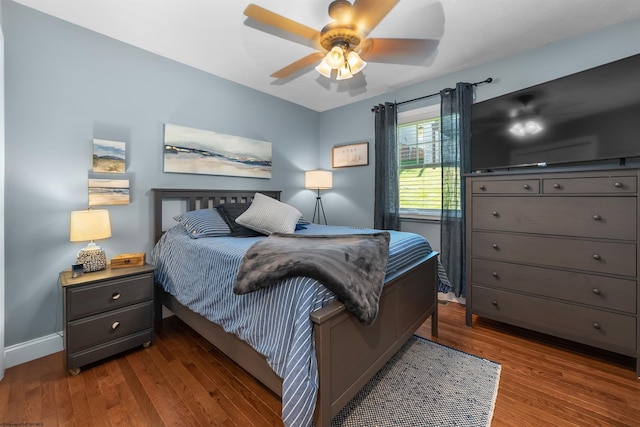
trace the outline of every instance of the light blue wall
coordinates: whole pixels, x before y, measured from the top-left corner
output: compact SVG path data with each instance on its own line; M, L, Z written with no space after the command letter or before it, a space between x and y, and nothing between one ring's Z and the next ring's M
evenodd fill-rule
M151 247L150 202L149 189L155 187L196 188L281 189L284 200L298 207L306 215L312 212L315 199L313 192L303 189L303 171L317 167L318 113L188 67L10 2L3 1L3 26L5 34L6 122L6 300L6 345L12 345L60 331L62 313L58 275L61 270L69 268L82 244L69 242L69 213L87 207L87 179L91 175L92 138L124 141L127 145L127 175L111 177L130 179L131 204L110 207L113 237L100 242L109 257L125 252L144 251L149 254ZM177 124L266 141L273 143L273 176L270 180L163 173L162 146L164 123Z
M321 169L331 169L331 146L359 141L370 141L370 166L334 169L334 189L327 191L323 198L324 207L330 221L336 224L373 226L374 169L373 143L374 139L372 106L387 101L404 101L439 92L444 88L453 87L459 81L476 82L492 77L495 82L476 87L476 101L481 101L632 55L640 52L640 20L636 20L504 59L458 72L385 95L321 113L319 140ZM427 224L422 226L406 223L402 228L423 234L429 238L435 248L439 248L437 225ZM401 109L416 108L425 103L405 104ZM425 102L439 103L439 96Z

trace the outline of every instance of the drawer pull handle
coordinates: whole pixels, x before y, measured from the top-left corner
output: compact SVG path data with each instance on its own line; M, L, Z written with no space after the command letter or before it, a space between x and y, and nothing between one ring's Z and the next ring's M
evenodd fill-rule
M601 326L598 322L594 322L593 325L594 328L596 329L600 329L601 327Z
M497 307L498 306L498 302L497 300L493 300L492 303L492 305Z
M623 186L624 185L620 182L615 182L614 185L614 187L618 188L622 188Z
M552 186L556 189L560 189L561 187L561 185L557 183Z
M498 217L499 215L500 214L496 211L493 211L492 214L494 217Z
M493 249L498 250L499 248L497 244L495 243L492 244Z
M116 330L120 325L120 322L119 321L115 321L111 326L112 330Z
M593 217L594 220L599 221L603 218L599 215L597 214L596 213Z
M601 292L598 288L594 288L593 291L594 294L596 295L600 295L601 293Z
M117 292L115 292L112 296L112 300L118 300L121 296L121 294Z
M594 260L601 260L601 256L597 254L594 254L593 257Z
M492 276L496 278L498 277L498 273L495 271L493 271L492 274Z
M487 188L483 185L480 185L480 190L485 191L486 189Z
M530 188L531 187L527 184L524 184L523 187L525 190L529 190Z

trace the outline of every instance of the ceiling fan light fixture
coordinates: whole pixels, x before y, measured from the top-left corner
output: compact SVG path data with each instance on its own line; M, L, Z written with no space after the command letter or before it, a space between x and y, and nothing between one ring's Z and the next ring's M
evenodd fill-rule
M347 54L347 62L349 65L350 70L352 74L356 74L363 70L367 64L366 62L361 59L357 52L352 51Z
M327 78L331 78L332 69L328 64L326 60L326 58L323 58L319 65L315 67L316 71L323 76Z
M324 60L326 61L327 65L333 69L337 69L342 66L345 61L343 48L341 46L335 45L329 52L326 56Z
M338 81L352 78L354 76L353 75L347 63L345 62L343 66L338 69L338 74L336 78Z

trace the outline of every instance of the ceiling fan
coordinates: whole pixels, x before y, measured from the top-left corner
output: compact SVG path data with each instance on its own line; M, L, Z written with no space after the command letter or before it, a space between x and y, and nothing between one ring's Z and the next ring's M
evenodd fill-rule
M353 4L346 0L335 0L330 3L328 11L332 21L319 31L270 11L254 4L249 4L243 13L250 19L285 33L279 36L305 44L317 50L273 73L271 77L283 79L314 64L319 64L314 68L322 75L330 79L334 70L336 70L336 80L348 79L359 72L368 64L364 61L377 62L390 62L389 58L404 56L425 54L436 41L427 39L377 38L366 38L369 34L396 5L399 0L355 0ZM294 40L285 35L294 35Z

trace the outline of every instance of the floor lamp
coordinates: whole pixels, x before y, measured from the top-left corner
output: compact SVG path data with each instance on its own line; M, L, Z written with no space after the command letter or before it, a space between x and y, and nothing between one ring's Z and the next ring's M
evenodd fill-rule
M320 190L325 189L332 189L332 171L317 170L305 171L305 189L313 189L317 190L316 204L312 221L315 223L317 215L319 225L321 220L321 215L324 220L325 225L327 225L326 218L320 194Z

